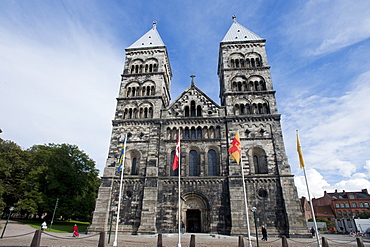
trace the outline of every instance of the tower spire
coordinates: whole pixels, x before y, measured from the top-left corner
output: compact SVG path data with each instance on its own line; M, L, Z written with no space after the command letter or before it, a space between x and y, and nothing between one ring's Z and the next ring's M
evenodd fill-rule
M153 30L155 30L156 29L157 21L153 21Z
M234 23L236 23L236 15L233 15L232 18Z

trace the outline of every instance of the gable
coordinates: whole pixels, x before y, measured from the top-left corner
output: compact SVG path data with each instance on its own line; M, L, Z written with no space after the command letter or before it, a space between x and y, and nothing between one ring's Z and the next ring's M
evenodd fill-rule
M198 88L194 85L191 85L188 89L183 92L164 112L164 117L173 118L196 117L218 117L222 116L222 108Z

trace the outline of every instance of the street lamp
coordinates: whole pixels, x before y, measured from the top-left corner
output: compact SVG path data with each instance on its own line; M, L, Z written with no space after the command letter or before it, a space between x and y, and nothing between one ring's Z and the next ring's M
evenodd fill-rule
M117 208L117 206L113 206L111 207L110 216L110 226L108 238L108 244L110 243L110 239L112 227L114 213Z
M256 207L252 207L251 209L254 215L254 219L255 225L256 235L257 247L259 247L258 235L257 222L256 213L257 209Z
M4 226L4 228L2 232L1 238L3 238L4 233L7 226L8 222L13 210L14 210L14 207L10 207L9 210L10 211L8 217Z

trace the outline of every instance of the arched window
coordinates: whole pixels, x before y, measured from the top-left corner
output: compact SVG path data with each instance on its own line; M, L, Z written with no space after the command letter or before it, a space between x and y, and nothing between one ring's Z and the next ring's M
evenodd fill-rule
M242 103L240 106L240 115L245 115L245 107Z
M216 151L214 150L209 150L208 153L208 176L218 176L217 165L217 160Z
M137 162L137 158L133 158L131 164L131 175L138 175Z
M203 128L199 127L197 129L197 139L202 139L202 129Z
M188 127L186 127L185 130L185 135L184 139L190 139L190 132Z
M190 111L190 115L191 117L195 117L196 116L195 101L191 101Z
M185 112L185 117L189 117L189 106L185 106L184 110Z
M268 169L267 164L265 152L263 149L259 148L253 148L252 152L252 156L254 168L255 170L255 174L266 174L268 173Z
M202 109L200 105L198 105L197 108L197 116L202 116Z
M234 61L232 58L230 62L231 62L231 67L234 67L235 66Z
M175 152L175 151L174 149L171 153L170 164L169 163L170 172L170 176L178 176L178 174L179 168L175 169L177 170L172 170L172 166L174 158Z
M195 127L192 127L191 130L191 135L190 139L196 139L196 132Z
M198 154L195 150L191 150L189 153L189 176L198 176L199 174L199 159Z

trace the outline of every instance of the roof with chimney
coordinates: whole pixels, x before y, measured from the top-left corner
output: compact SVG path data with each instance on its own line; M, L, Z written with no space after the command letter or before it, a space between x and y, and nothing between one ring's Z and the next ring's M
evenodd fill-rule
M362 189L362 191L360 192L356 192L348 191L342 190L344 191L338 192L336 189L334 193L326 193L326 190L325 192L330 198L335 199L348 199L349 197L349 195L356 195L356 199L370 199L370 195L368 193L367 189Z

